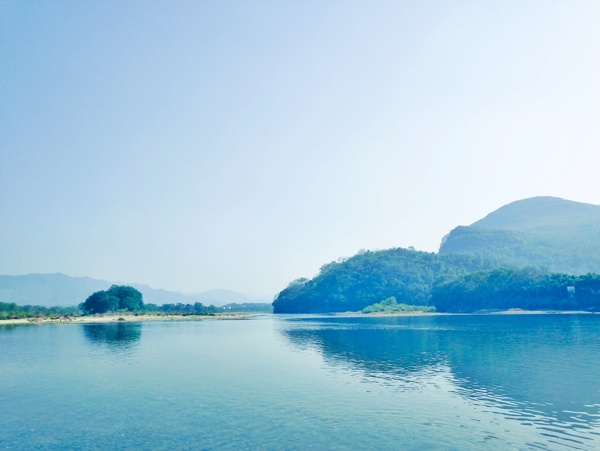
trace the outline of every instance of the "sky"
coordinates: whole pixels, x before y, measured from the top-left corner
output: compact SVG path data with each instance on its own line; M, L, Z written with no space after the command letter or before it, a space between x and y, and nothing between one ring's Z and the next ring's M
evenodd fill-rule
M468 225L509 202L536 196L551 196L600 205L600 3L596 0L441 0L155 1L0 0L0 274L55 273L140 283L188 293L223 288L271 297L296 278L314 276L322 265L365 249L408 247L437 252L442 237L457 225Z

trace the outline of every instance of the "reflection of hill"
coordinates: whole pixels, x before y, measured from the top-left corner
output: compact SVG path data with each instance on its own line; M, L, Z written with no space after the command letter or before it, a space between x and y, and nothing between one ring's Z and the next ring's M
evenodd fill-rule
M445 316L382 318L332 318L289 322L281 333L295 346L316 348L328 360L338 365L358 368L371 376L395 379L400 385L406 382L406 376L411 375L411 382L426 382L426 375L441 365L449 367L459 394L477 403L503 409L507 417L547 424L559 421L567 428L577 428L597 420L600 403L600 391L597 376L600 372L600 318L594 315L525 315L499 316Z
M359 368L369 373L383 372L403 376L443 363L443 357L437 351L439 345L434 325L420 322L419 328L411 328L409 318L388 318L375 322L370 318L313 318L306 321L300 320L291 327L282 331L285 337L296 346L316 348L329 360Z
M95 344L107 345L115 350L125 350L134 347L139 341L141 337L141 323L112 323L110 324L83 324L83 330L84 336L90 343Z
M582 315L565 315L537 316L517 315L509 318L496 316L470 317L472 333L460 333L448 335L442 340L443 351L459 384L468 391L480 393L482 388L503 396L507 396L518 403L531 406L533 410L542 411L567 422L571 415L564 413L574 411L584 414L597 413L600 402L600 391L598 387L598 376L600 369L600 350L598 343L600 324L597 317ZM472 336L475 331L479 332L477 338Z

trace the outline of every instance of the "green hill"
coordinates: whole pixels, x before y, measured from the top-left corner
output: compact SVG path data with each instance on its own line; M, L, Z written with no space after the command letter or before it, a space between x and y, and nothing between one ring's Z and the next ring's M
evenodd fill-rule
M574 298L566 287L589 283L588 279L573 279L569 276L600 272L600 206L570 201L552 197L537 197L511 203L493 212L470 226L457 227L443 239L439 254L422 252L409 249L392 249L374 252L365 252L324 265L317 276L311 279L297 279L277 295L273 304L275 313L319 313L361 310L368 306L394 297L398 304L419 305L433 304L441 311L471 311L485 308L536 307L569 308L598 308L597 287L580 289ZM498 274L509 274L503 280L506 286L497 284ZM555 273L546 279L543 275ZM524 294L520 288L530 290ZM517 268L527 268L520 273ZM481 300L489 300L490 306Z
M451 231L442 241L439 253L443 255L454 254L463 254L481 257L492 262L497 266L538 267L550 271L571 274L600 273L600 206L570 201L553 197L536 197L511 203L491 213L484 218L467 227L460 226Z
M273 303L274 313L315 313L357 311L393 296L400 303L415 305L427 305L431 296L430 292L434 282L443 279L452 279L473 271L491 269L491 265L478 257L459 255L441 255L407 249L396 248L387 250L362 252L348 259L343 259L324 265L317 276L312 279L297 279L277 295Z

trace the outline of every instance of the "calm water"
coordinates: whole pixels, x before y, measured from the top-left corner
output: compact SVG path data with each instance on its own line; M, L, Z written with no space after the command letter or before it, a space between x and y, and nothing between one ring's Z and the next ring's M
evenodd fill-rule
M23 449L483 449L600 449L600 315L524 315L381 318L348 318L292 316L268 316L246 320L94 325L50 325L0 326L0 449Z

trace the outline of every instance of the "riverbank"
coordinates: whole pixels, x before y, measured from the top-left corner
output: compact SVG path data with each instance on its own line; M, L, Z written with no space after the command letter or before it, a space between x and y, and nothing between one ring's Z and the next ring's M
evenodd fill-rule
M35 324L62 323L80 323L84 324L95 323L114 323L164 321L187 321L237 319L245 319L256 316L256 314L242 313L218 313L213 315L182 315L134 314L110 314L83 316L78 317L70 316L66 316L47 318L28 318L0 320L0 325Z
M561 314L598 314L600 312L578 311L543 310L526 310L515 308L511 309L498 311L481 311L466 313L431 312L419 311L393 312L377 312L373 313L351 312L338 312L328 313L327 315L347 317L388 317L411 316L445 316L468 315L538 315Z
M0 320L0 325L37 324L60 323L79 323L83 324L96 323L150 322L155 321L190 321L213 320L231 320L246 319L259 316L255 313L239 313L219 313L212 315L180 315L176 314L170 315L148 314L110 314L83 316L78 317L68 316L45 318L31 318ZM483 311L467 313L426 312L422 311L364 313L360 312L334 312L321 314L328 316L351 317L372 317L441 316L488 315L517 315L584 314L600 314L600 312L576 311L508 309L500 311Z

